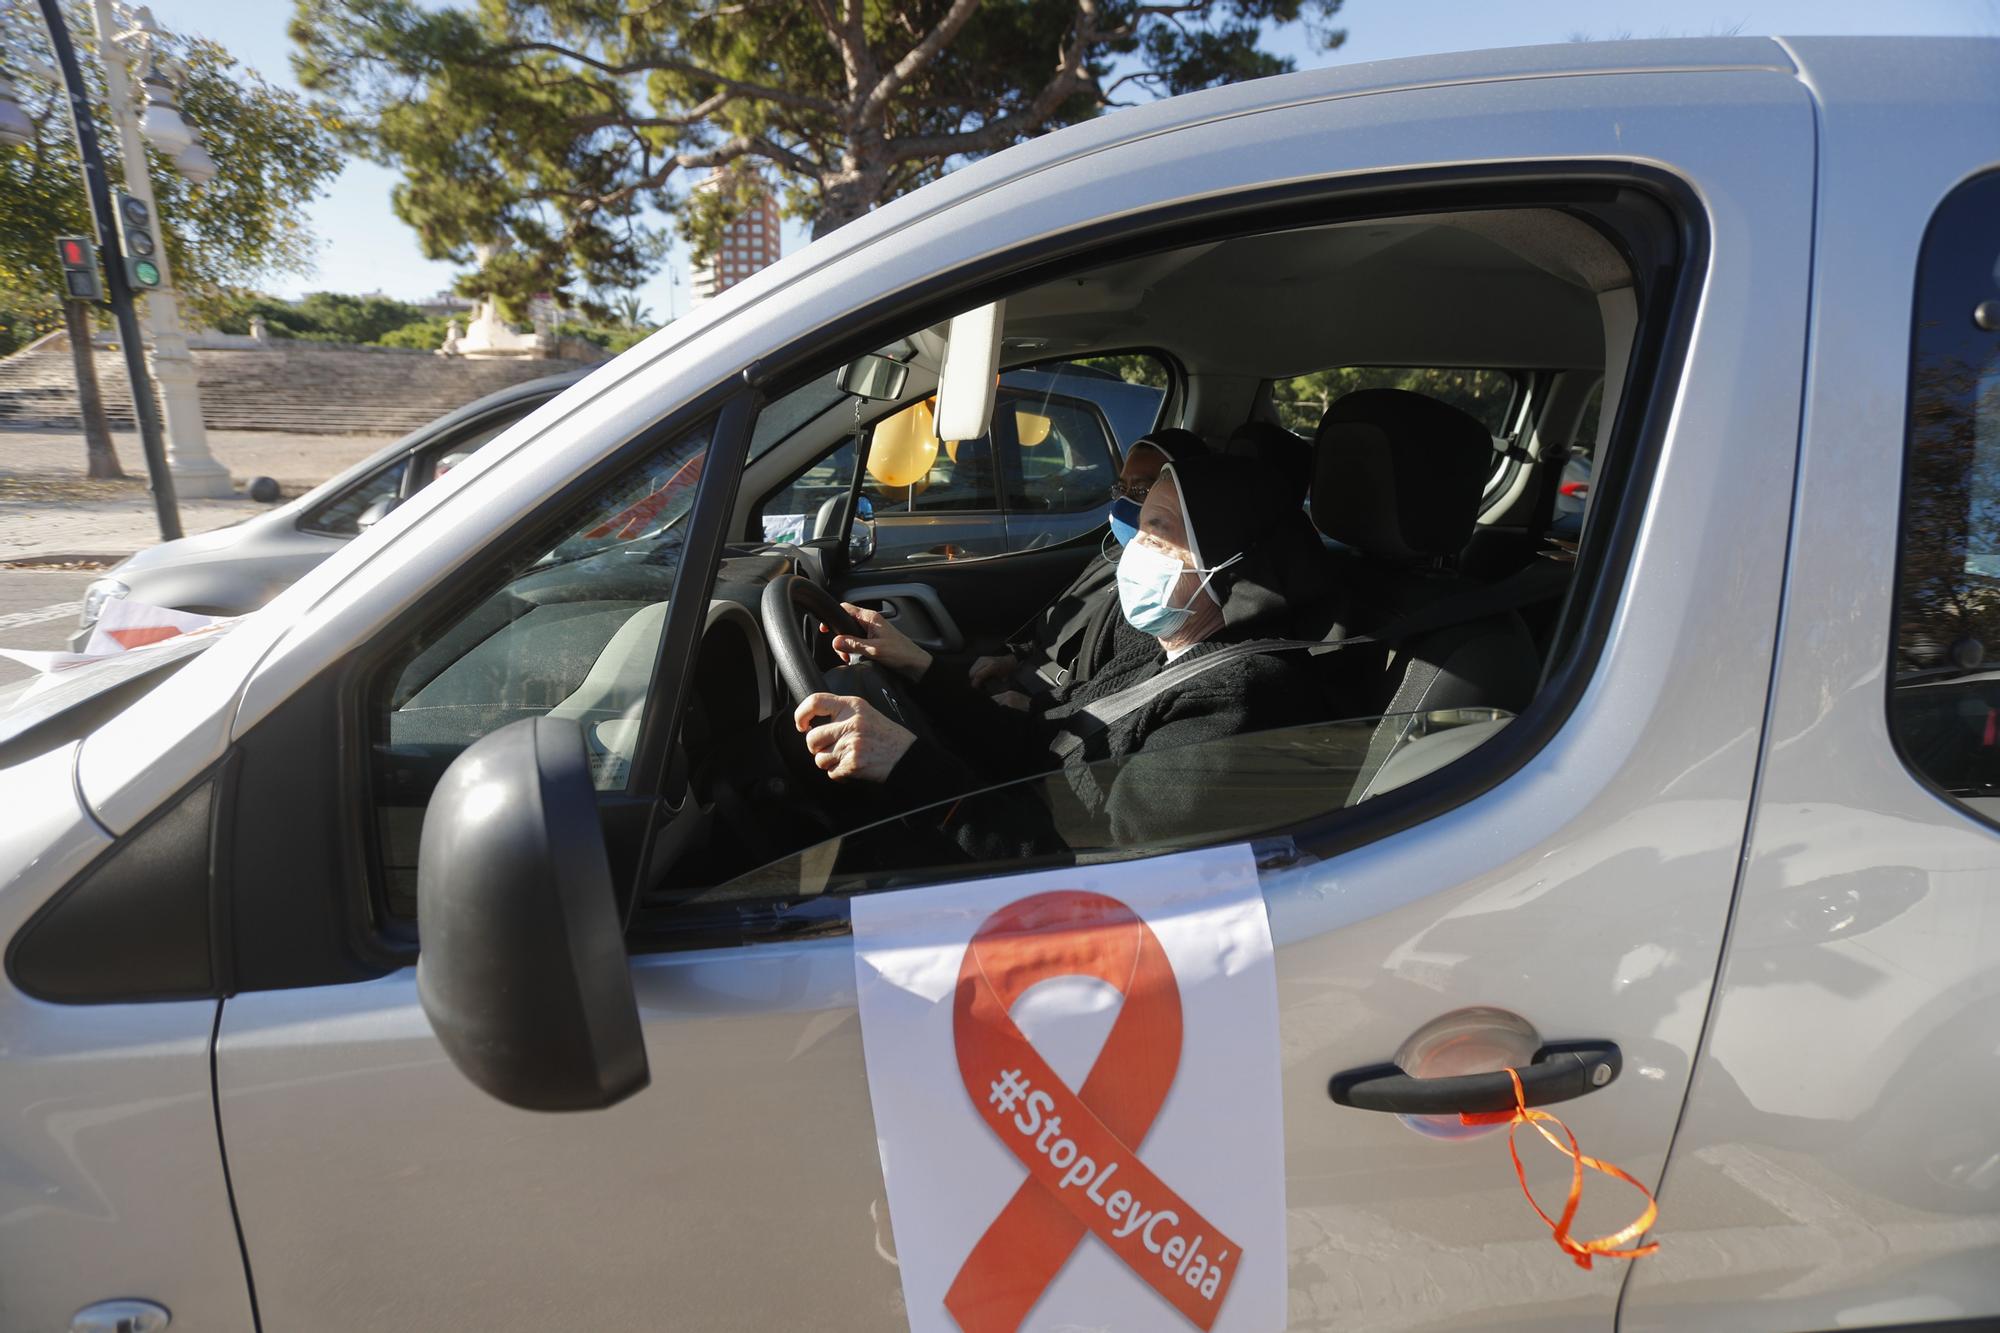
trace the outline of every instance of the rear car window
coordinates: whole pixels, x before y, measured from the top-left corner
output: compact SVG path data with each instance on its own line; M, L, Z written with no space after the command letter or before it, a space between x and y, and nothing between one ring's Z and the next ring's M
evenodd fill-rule
M2000 822L2000 233L1991 224L2000 213L2000 173L1969 182L1948 196L1933 218L1918 265L1890 703L1891 733L1906 763L1940 792L1992 821Z
M1326 410L1343 396L1362 389L1397 388L1424 394L1461 410L1481 421L1493 437L1505 437L1517 383L1513 374L1499 369L1412 367L1344 366L1272 382L1272 398L1281 425L1310 439L1314 435Z

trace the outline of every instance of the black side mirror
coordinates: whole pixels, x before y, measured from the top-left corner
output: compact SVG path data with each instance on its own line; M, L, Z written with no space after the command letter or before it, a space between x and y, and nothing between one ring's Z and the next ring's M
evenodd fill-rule
M386 495L370 503L355 519L357 529L364 531L376 524L398 506L400 498L393 495Z
M425 1015L455 1066L478 1087L505 1103L533 1111L608 1108L648 1085L649 1068L582 731L575 720L536 717L509 724L472 744L447 769L426 812L419 849L418 906L421 940L416 986Z
M874 509L871 499L864 494L857 498L855 518L850 530L848 540L849 565L858 565L873 557L876 549L876 534L874 520Z

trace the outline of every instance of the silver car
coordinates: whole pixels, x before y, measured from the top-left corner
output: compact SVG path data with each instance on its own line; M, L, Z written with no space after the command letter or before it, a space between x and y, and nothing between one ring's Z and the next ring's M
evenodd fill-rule
M88 586L71 650L82 651L106 601L124 598L201 614L235 616L256 609L342 547L372 523L527 414L581 378L578 372L517 383L452 410L289 502L232 526L156 545L135 554Z
M204 615L232 616L255 610L412 495L583 376L578 372L531 380L496 391L443 416L282 506L232 526L141 550L88 586L71 649L83 650L106 601L124 598ZM1101 527L1123 450L1154 425L1165 391L1082 366L1011 370L1006 380L1028 410L1059 418L1063 427L1027 450L1011 428L979 444L1000 462L980 486L955 466L957 452L939 461L940 485L900 488L893 497L871 482L868 492L877 508L876 563L996 554L1057 543ZM845 486L854 466L851 446L815 463L776 504L805 506L790 525L766 520L767 535L795 540Z
M2000 699L1984 687L2000 550L2000 41L1723 38L1534 48L1342 66L1144 105L970 164L783 259L548 402L226 631L123 654L0 712L0 1052L0 1326L325 1330L940 1327L945 1313L904 1303L909 1215L892 1216L860 1018L850 903L1044 867L1128 861L1170 881L1212 848L1248 848L1275 952L1276 1101L1287 1322L1297 1329L1817 1330L1988 1326L2000 1316L2000 815ZM1522 389L1509 429L1412 430L1408 398L1330 402L1317 428L1306 568L1334 567L1379 641L1267 645L1329 666L1313 724L1059 771L861 828L823 775L785 761L794 698L824 681L922 711L889 680L833 661L811 628L835 598L878 605L941 653L989 650L1100 557L1095 537L979 558L876 562L858 502L785 546L766 541L767 502L852 439L858 497L872 428L940 389L939 429L973 439L998 407L995 369L1144 351L1169 368L1159 419L1214 437L1271 414L1274 385L1344 366L1510 367ZM1659 1194L1650 1258L1575 1265L1525 1207L1501 1143L1428 1133L1420 1115L1491 1108L1518 1062L1593 1154ZM1049 835L1018 856L951 861L921 835L990 801L1043 812ZM1598 392L1589 505L1574 539L1548 540L1571 441ZM1087 795L1193 794L1171 826L1120 834ZM1400 1050L1444 1023L1486 1057L1443 1072ZM1104 1327L1190 1327L1138 1281ZM1593 1181L1578 1234L1615 1230L1637 1211ZM1568 1172L1528 1166L1552 1214Z

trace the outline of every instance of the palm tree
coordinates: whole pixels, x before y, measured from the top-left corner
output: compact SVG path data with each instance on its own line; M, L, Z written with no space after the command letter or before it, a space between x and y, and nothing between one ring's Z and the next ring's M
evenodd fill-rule
M629 328L648 327L653 323L653 312L643 302L641 295L636 291L625 291L614 297L609 306L613 313L624 326Z

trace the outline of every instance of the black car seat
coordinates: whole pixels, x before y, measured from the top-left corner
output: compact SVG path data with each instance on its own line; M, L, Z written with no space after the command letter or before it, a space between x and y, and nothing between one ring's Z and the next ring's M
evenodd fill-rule
M1392 632L1396 621L1478 587L1461 576L1456 560L1472 533L1492 458L1492 439L1478 420L1433 398L1398 389L1367 389L1343 396L1326 411L1316 435L1311 515L1320 531L1353 552L1354 628ZM1491 708L1519 711L1532 699L1540 673L1540 659L1521 615L1511 609L1418 632L1357 655L1351 649L1325 656L1342 660L1330 688L1338 692L1343 717L1382 715L1350 802L1367 794L1370 778L1399 743L1421 727L1421 715L1444 709Z

